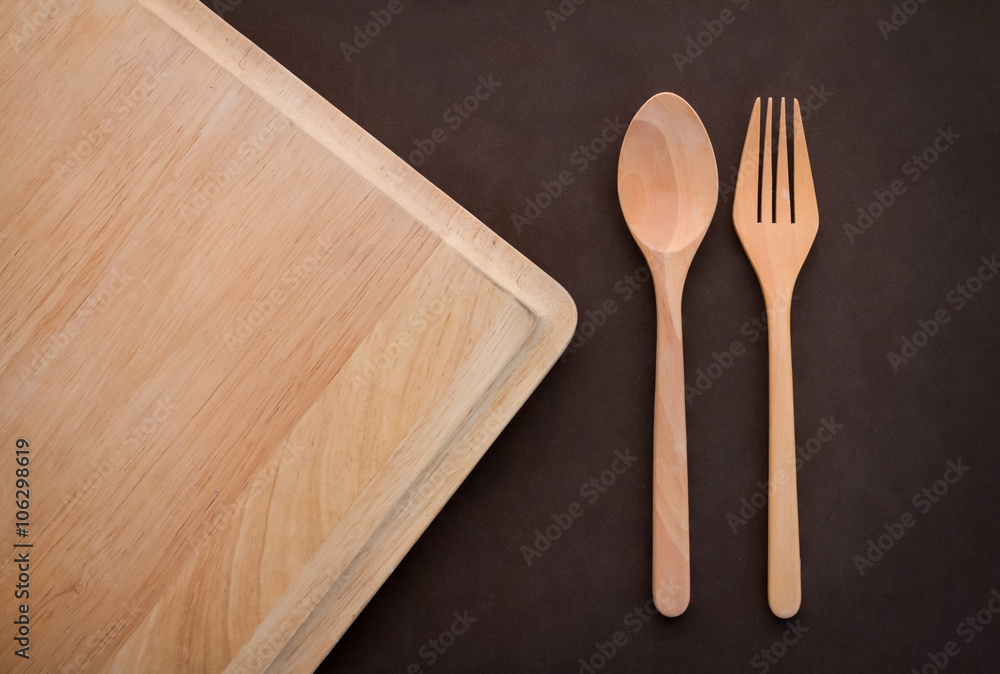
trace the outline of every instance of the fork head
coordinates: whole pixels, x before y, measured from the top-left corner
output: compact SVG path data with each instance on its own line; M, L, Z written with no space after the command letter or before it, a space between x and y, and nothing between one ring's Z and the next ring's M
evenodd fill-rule
M786 132L785 99L781 98L779 137L777 152L776 178L772 179L772 100L768 98L763 145L763 157L761 161L760 124L761 101L759 97L754 104L737 179L733 212L736 231L755 270L767 301L780 300L789 302L798 273L815 238L818 228L818 209L798 100L794 99L793 151L794 177L790 186L788 147Z

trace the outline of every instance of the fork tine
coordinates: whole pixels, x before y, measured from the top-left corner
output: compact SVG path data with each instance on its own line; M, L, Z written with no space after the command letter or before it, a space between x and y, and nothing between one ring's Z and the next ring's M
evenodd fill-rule
M796 222L818 226L818 208L813 180L798 100L794 98L794 185L796 204Z
M734 220L740 224L747 222L757 222L758 186L760 151L760 106L761 100L759 96L754 103L737 178L736 190L734 201Z
M764 139L760 202L760 222L765 224L773 222L772 207L773 190L772 179L772 99L768 98L767 104Z
M777 167L776 213L775 222L782 224L791 224L791 208L789 186L788 150L786 126L786 115L785 100L782 96L780 107Z

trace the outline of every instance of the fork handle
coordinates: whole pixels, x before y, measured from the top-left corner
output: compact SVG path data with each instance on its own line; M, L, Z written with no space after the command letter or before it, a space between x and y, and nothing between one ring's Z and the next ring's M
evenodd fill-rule
M770 428L769 435L768 542L768 600L772 613L781 618L789 618L798 611L801 603L801 573L798 519L790 323L790 308L787 301L768 302L769 385Z
M690 560L688 488L684 370L681 324L681 304L684 276L678 272L683 265L675 264L651 264L657 300L657 339L653 453L653 599L659 613L672 617L682 614L690 602Z

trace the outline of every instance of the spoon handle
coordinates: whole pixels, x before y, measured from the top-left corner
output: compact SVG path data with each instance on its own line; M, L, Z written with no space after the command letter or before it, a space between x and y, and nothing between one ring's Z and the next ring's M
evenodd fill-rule
M792 372L789 305L779 300L768 307L770 434L769 441L768 558L768 600L772 613L781 618L789 618L797 612L801 603L801 576L798 521Z
M667 272L669 268L653 264L652 268L656 285L657 314L656 384L654 417L653 512L653 601L661 614L672 617L680 615L687 608L690 598L690 549L684 371L681 324L681 299L684 277Z

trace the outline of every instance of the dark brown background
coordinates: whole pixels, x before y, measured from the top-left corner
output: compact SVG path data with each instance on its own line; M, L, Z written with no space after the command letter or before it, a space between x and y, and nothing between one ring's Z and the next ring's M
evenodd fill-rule
M546 15L558 1L494 0L487 2L403 0L403 11L348 64L339 46L388 2L244 0L230 10L217 4L224 18L404 159L439 126L448 139L417 169L568 288L584 318L609 298L618 310L579 348L558 364L331 653L320 672L574 672L620 629L627 639L600 672L763 672L917 671L951 639L960 648L947 672L1000 672L1000 615L966 643L955 626L987 606L992 588L1000 589L998 410L1000 280L991 280L959 311L947 295L1000 249L998 103L1000 12L995 3L929 0L885 38L877 23L893 14L892 2L780 2L713 0L682 2L585 2L553 30ZM615 284L645 264L619 213L615 182L620 137L582 173L569 160L575 149L600 135L605 117L625 123L654 92L676 91L697 109L712 139L724 183L737 162L755 96L809 96L814 87L832 94L805 122L821 213L820 232L800 277L792 316L797 440L805 444L827 417L844 426L798 473L804 600L797 622L808 631L773 664L761 654L786 632L766 604L766 514L762 511L734 530L728 520L767 476L767 340L754 340L741 327L764 310L759 287L731 224L731 197L725 193L689 275L684 301L685 363L689 383L735 340L747 350L688 410L693 598L681 619L653 618L634 633L627 614L650 598L651 454L655 308L649 282L627 300ZM565 168L575 182L521 233L510 218ZM862 578L853 559L907 511L917 522ZM576 500L585 513L529 567L520 550ZM886 355L941 308L951 319L896 373ZM456 132L443 123L442 112L473 92L481 75L503 83ZM898 178L907 190L867 231L851 240L843 228ZM640 458L592 505L578 491L627 449ZM728 6L736 18L680 73L673 58ZM911 500L960 458L971 469L925 514ZM961 138L914 182L902 167L949 127ZM455 610L476 620L432 665L420 649L451 626Z

